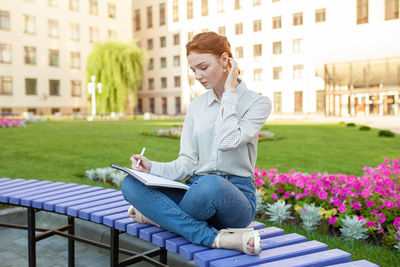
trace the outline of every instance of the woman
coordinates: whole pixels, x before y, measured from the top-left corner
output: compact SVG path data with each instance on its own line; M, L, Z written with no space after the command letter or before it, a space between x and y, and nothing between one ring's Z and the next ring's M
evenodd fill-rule
M136 221L158 225L167 230L180 234L192 243L214 248L235 249L251 255L258 254L261 249L259 233L251 228L245 228L254 218L256 207L255 189L253 181L257 152L258 133L271 111L271 103L269 99L247 89L243 81L238 78L239 71L236 62L233 58L227 38L212 32L199 33L186 45L188 62L197 79L208 91L191 102L188 108L181 135L179 156L175 161L164 163L152 161L138 154L131 157L132 169L140 159L137 170L180 181L189 176L185 183L191 187L188 191L173 189L157 189L147 187L128 175L121 186L124 197L134 206L128 212Z

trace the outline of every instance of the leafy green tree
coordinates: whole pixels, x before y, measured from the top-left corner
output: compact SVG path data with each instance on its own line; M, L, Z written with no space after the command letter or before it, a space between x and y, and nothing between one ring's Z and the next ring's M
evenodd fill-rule
M137 88L141 85L143 73L142 72L143 62L146 56L143 50L133 43L124 43L116 41L109 41L95 44L87 60L86 69L88 84L92 75L96 75L96 82L102 82L102 93L96 92L96 108L100 113L119 112L124 112L127 110L128 98L131 93L136 104L136 94Z

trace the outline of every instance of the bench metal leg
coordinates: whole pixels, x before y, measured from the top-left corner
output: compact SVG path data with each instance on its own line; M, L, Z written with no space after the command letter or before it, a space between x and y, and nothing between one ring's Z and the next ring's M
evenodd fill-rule
M36 267L36 243L35 222L35 209L31 207L28 207L27 212L27 222L28 230L27 228L28 236L28 251L29 267Z
M70 267L74 267L75 259L75 240L71 238L68 238L68 266ZM75 217L69 216L68 217L68 222L69 228L68 233L73 236L75 235L74 218Z
M112 227L110 231L110 265L111 267L115 267L118 266L119 262L119 234L120 234L119 230L118 230L113 227Z

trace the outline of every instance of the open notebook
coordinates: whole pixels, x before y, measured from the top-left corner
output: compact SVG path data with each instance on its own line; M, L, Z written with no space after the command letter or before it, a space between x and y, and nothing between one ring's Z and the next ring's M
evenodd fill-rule
M137 179L139 181L143 183L144 185L152 187L165 187L181 189L188 190L189 188L190 187L180 182L175 181L142 172L136 171L132 169L125 167L120 166L115 164L111 164L111 167L117 169L126 173Z

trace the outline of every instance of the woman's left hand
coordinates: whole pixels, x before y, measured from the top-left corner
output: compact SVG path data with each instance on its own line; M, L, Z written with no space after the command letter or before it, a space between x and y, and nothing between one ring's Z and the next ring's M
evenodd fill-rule
M224 86L225 90L225 91L234 93L237 85L237 79L239 75L239 70L237 65L237 61L232 58L227 59L229 60L231 67L227 78Z

